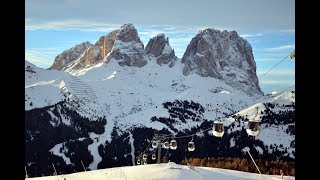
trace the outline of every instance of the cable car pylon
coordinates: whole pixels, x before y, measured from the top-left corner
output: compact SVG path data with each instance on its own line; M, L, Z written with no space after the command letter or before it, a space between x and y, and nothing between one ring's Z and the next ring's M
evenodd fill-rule
M295 49L290 55L290 59L296 58L295 57Z

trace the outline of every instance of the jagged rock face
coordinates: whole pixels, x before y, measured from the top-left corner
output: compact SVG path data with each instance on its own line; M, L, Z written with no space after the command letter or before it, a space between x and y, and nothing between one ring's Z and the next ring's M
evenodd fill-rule
M164 36L166 35L162 34L160 34L155 37L149 40L149 41L146 47L146 53L149 55L153 55L156 59L156 61L159 65L166 64L170 63L168 67L172 67L177 58L174 51L171 47L169 43L169 39Z
M95 45L88 49L85 53L80 59L80 60L74 68L75 69L83 68L84 66L88 66L96 64L103 61L108 54L109 53L111 52L113 45L116 40L119 30L115 30L111 32L108 35L100 37L98 41L95 44Z
M123 42L133 42L131 41L135 42L140 43L142 44L143 47L143 45L139 37L136 29L132 24L125 24L123 25L122 25L119 32L118 37L117 39L122 41Z
M182 63L184 63L183 72L184 75L188 75L192 73L196 73L203 77L213 77L221 80L234 87L242 90L250 95L257 94L262 95L263 93L260 88L256 72L256 65L252 53L252 49L249 43L238 35L235 31L227 31L225 30L221 32L219 30L211 29L205 29L207 30L202 30L192 39L185 52L182 58Z
M113 31L108 34L108 35L100 37L93 47L92 47L81 57L79 62L74 66L73 65L72 69L79 69L87 66L91 66L98 63L103 62L108 62L112 59L118 60L119 65L124 66L130 66L141 67L146 65L147 61L144 55L145 55L144 46L139 37L136 28L131 24L124 24L121 28Z
M53 64L49 69L61 70L67 66L70 63L76 60L81 57L81 56L85 51L87 49L93 46L90 42L86 41L71 48L58 55L55 59Z
M113 58L117 60L118 60L119 65L124 66L130 66L141 67L147 64L147 59L146 61L144 46L139 37L137 31L133 25L131 24L124 24L120 29L119 34L118 32L117 38L109 55L107 59L107 61Z

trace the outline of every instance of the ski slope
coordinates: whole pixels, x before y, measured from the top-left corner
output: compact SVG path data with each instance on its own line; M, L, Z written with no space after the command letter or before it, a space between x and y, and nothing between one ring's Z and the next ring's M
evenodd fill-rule
M176 164L172 162L168 162L170 163L155 164L134 166L130 166L104 169L82 172L64 175L51 176L31 178L26 179L39 180L86 180L90 179L95 180L125 180L123 179L130 180L223 180L233 180L262 179L269 180L274 180L281 179L280 175L262 175L258 174L225 169L214 168L206 167L196 167L181 165ZM295 179L295 177L289 176L284 176L283 179Z

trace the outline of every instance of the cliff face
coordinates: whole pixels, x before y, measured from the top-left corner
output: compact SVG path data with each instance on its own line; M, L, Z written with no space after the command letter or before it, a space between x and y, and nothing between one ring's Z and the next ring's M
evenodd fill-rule
M82 54L89 48L93 46L90 42L86 41L71 48L58 55L55 59L53 65L48 69L62 70L70 63L76 60L81 57Z
M145 53L144 46L139 37L137 31L133 25L131 24L124 24L120 29L119 34L118 32L117 38L110 53L107 58L107 61L112 59L112 58L116 59L121 66L130 66L141 67L147 64L147 57L145 57Z
M263 95L258 80L256 73L256 65L253 56L251 47L249 43L238 35L236 31L222 31L211 29L201 30L190 42L181 60L183 65L182 72L185 76L195 73L203 77L210 77L218 79L233 87L245 92L249 95ZM150 39L146 47L142 43L135 27L131 24L124 24L119 28L102 37L93 45L87 42L70 49L58 56L51 68L65 71L76 70L92 66L98 63L105 62L116 61L121 66L143 67L147 64L148 60L155 60L160 65L168 65L170 68L173 67L178 59L175 55L174 49L169 45L169 40L164 34L160 34Z
M256 72L256 65L253 57L251 45L246 40L242 38L234 31L224 31L220 32L219 30L211 29L206 29L200 31L191 41L186 50L182 58L182 63L184 63L183 72L186 76L190 74L195 73L203 77L213 77L221 80L234 87L242 90L248 94L263 94L260 88Z
M166 35L162 34L160 34L154 37L155 38L150 39L146 47L146 52L147 54L156 58L156 62L160 65L169 64L169 67L172 67L177 59L177 58L174 51L171 47L169 43L169 39L164 36Z
M67 68L74 70L77 70L82 68L91 66L101 62L109 62L112 58L118 61L119 65L124 66L131 66L140 67L144 66L147 62L145 55L144 46L139 37L136 28L131 24L124 24L118 29L111 32L105 36L100 37L98 41L95 44L95 45L88 49L78 61L75 61L73 65Z

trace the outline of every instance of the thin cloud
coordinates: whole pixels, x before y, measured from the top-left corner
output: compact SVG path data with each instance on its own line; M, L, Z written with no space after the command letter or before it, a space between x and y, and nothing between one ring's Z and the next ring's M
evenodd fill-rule
M57 55L64 51L65 50L67 49L62 47L59 48L55 47L46 47L44 48L28 48L28 51L31 52L35 53L39 53L47 55Z
M53 59L51 59L51 56L40 51L31 50L29 49L25 49L25 59L33 64L34 64L38 67L43 68L49 68L53 63Z
M295 29L289 29L285 30L280 30L280 32L289 33L295 33Z
M26 18L25 21L25 28L27 31L40 30L71 30L75 29L83 31L101 31L106 32L114 30L120 27L122 25L120 24L107 24L102 22L83 20L70 20L58 21L42 22L34 21L30 18Z
M161 31L155 31L151 32L145 31L138 31L139 36L142 36L148 38L148 37L151 38L157 36L159 34L164 33ZM165 33L164 34L167 36Z
M279 1L275 0L256 1L248 0L237 1L231 0L201 0L201 2L191 1L186 2L182 0L163 0L162 3L152 3L147 0L131 1L92 0L62 1L48 1L26 0L26 17L36 19L43 22L51 22L63 20L67 17L72 17L79 20L94 21L113 23L124 23L124 21L131 22L135 24L151 25L155 23L160 24L165 24L174 25L178 24L188 26L199 25L207 25L211 27L228 26L238 30L256 30L257 33L261 30L284 29L293 29L295 24L295 3L291 0L283 0Z
M120 28L123 24L129 22L125 22L121 24L106 23L102 21L92 21L80 19L72 19L57 21L39 21L29 18L25 18L25 31L44 30L73 30L88 31L105 32L109 32L116 29ZM191 34L196 35L199 30L203 30L209 28L213 28L221 31L226 30L230 31L235 29L230 27L214 26L199 26L167 25L142 25L133 23L139 33L146 35L154 36L160 33L163 33L167 35L174 34Z
M276 70L270 71L268 72L268 76L276 76L280 77L278 76L287 77L293 77L295 76L295 72L294 68L293 70L286 70L282 69L280 70ZM265 71L257 71L257 75L258 77L267 72L267 70L263 70Z
M264 49L267 51L278 51L287 50L294 49L295 48L295 44L290 44L292 45L287 45L279 46L271 48Z
M260 81L260 84L263 85L282 85L287 86L285 85L290 85L294 84L294 81L288 81L274 80L264 80Z
M244 38L258 37L264 35L261 33L257 33L259 34L245 34L239 35Z
M255 61L258 62L272 61L279 61L279 59L275 58L271 58L267 57L265 58L256 58Z

